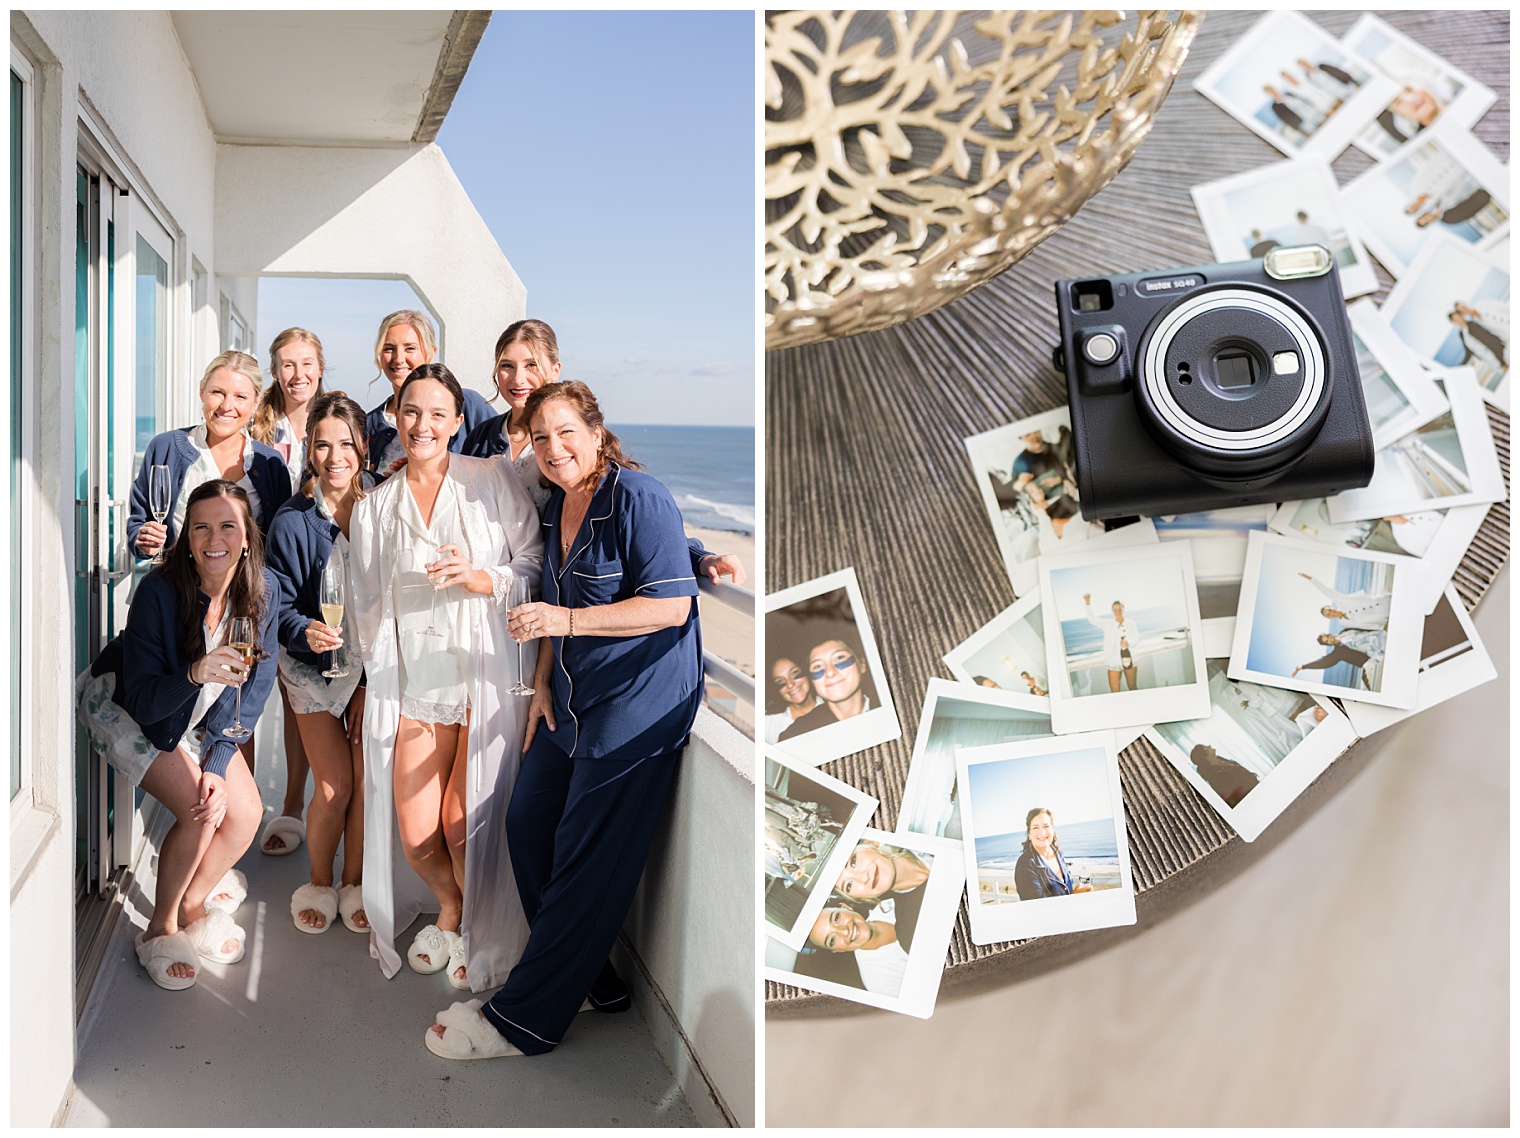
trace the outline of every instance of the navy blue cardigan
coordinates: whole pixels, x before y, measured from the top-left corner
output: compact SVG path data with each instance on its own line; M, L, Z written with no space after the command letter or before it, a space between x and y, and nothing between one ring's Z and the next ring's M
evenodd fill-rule
M503 435L503 428L511 412L508 411L479 423L468 435L464 442L461 453L471 457L491 458L507 452L507 445Z
M321 577L340 531L338 526L318 511L315 499L298 493L282 507L271 526L265 552L267 569L273 572L280 586L280 611L278 615L278 639L294 659L313 665L322 664L324 655L312 652L304 634L311 620L321 620L320 599ZM376 484L376 479L366 472L362 475L366 491Z
M385 420L385 406L384 402L367 414L365 427L368 470L382 480L389 474L378 470L378 464L386 449L397 436L397 429ZM492 408L476 390L465 388L464 392L463 423L450 440L449 450L455 453L464 453L465 441L481 423L492 417Z
M114 700L134 720L150 742L162 751L174 751L187 730L200 690L187 676L194 657L184 656L179 641L175 596L161 569L152 571L142 580L130 605L125 629L104 648L90 669L95 677L111 672L117 676ZM243 688L241 720L245 728L254 728L274 684L277 666L276 618L280 607L279 584L266 567L264 574L266 601L259 634L266 658L256 663ZM207 732L202 749L202 770L224 777L238 743L221 733L234 722L236 689L227 686L203 718ZM203 621L210 602L205 593L198 593L198 618Z
M137 559L146 559L137 549L138 534L143 523L151 519L149 489L150 469L156 465L167 465L170 471L171 491L169 513L164 522L168 529L166 549L175 542L174 511L180 496L185 474L200 455L189 436L190 427L162 432L149 442L131 490L127 533L129 546ZM247 442L253 447L253 458L247 474L259 497L259 509L256 521L262 533L267 534L275 513L291 494L290 474L277 450L250 437Z

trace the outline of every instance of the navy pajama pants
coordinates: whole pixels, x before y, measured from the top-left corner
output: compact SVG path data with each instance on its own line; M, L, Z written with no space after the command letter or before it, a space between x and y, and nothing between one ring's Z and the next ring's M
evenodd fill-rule
M636 760L570 759L555 743L553 735L541 725L519 771L505 819L508 845L518 890L530 928L529 942L502 989L481 1009L486 1018L517 1050L529 1055L550 1051L562 1038L589 993L618 983L606 960L630 908L675 779L681 751Z

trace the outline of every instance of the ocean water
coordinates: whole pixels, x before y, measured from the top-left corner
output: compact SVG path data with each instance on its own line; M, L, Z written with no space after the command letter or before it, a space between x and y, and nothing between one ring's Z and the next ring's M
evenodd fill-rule
M1118 853L1113 819L1097 819L1075 823L1057 823L1056 832L1062 855L1069 861L1074 858L1117 858ZM1021 831L978 838L976 842L977 865L986 868L1013 868L1021 854L1026 835Z
M755 430L751 427L723 427L643 425L611 426L626 451L671 491L687 525L746 534L755 533Z

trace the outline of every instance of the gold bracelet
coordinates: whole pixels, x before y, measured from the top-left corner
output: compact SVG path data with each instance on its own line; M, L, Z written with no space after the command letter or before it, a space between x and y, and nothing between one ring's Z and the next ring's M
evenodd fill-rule
M573 638L575 636L574 621L575 610L573 608L569 608L569 637Z

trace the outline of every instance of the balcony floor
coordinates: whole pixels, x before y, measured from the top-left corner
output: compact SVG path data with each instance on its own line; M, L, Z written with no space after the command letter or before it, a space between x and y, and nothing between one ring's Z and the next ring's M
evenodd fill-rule
M582 1013L564 1043L550 1055L471 1062L443 1061L425 1050L422 1036L438 1011L465 997L440 974L422 977L406 968L388 982L367 953L368 938L348 932L341 924L316 937L296 930L289 914L289 896L310 872L305 845L286 858L262 855L255 845L238 865L249 879L249 895L236 917L248 934L246 958L234 966L202 961L198 983L182 993L159 989L137 964L133 942L151 910L156 847L145 853L82 1021L67 1126L696 1126L698 1122L636 1008L621 1014ZM283 798L284 769L278 715L272 706L259 731L256 771L269 817Z

